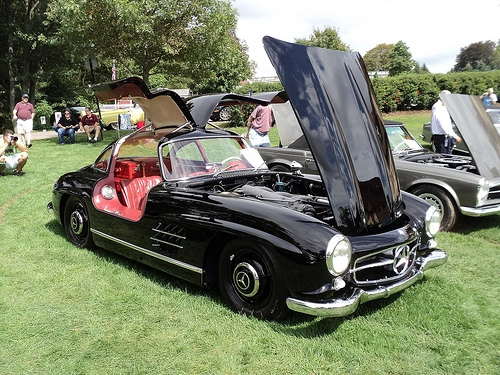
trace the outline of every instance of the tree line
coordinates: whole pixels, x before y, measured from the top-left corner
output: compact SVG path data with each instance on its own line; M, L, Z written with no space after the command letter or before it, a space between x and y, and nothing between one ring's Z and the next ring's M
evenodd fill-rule
M93 98L85 88L90 84L130 76L140 76L152 88L188 88L195 93L223 92L234 91L242 81L253 76L256 63L250 60L246 44L236 36L237 13L230 0L2 0L2 8L4 15L0 20L0 36L7 47L0 57L0 128L11 127L11 110L24 92L28 93L39 115L49 116L55 109L71 104L92 105ZM390 76L411 73L428 73L427 67L414 61L408 48L402 40L394 44L380 44L365 54L364 60L368 70L377 71L387 70ZM500 44L487 41L475 43L460 50L453 72L494 70L500 68ZM314 28L309 38L297 38L294 42L350 52L350 47L342 41L336 29L330 26L321 29Z
M401 74L416 73L430 73L424 62L421 64L415 60L413 58L409 48L402 40L394 44L379 44L365 53L363 60L368 71L375 72L387 71L389 76L396 76ZM473 43L462 48L456 58L456 63L449 73L454 72L488 71L500 69L500 40L496 43L490 40ZM314 28L312 34L307 38L296 38L295 42L300 44L338 50L342 51L351 52L351 47L342 41L337 29L328 25L322 30L318 28Z
M197 93L228 91L253 73L254 63L250 61L245 43L236 37L237 13L228 0L48 0L2 0L2 8L4 15L0 20L0 36L7 46L6 53L0 56L0 127L12 126L10 112L23 93L28 93L39 114L44 114L54 108L76 103L85 105L93 100L84 89L91 83L104 82L112 80L112 67L115 66L115 77L141 76L150 87L161 88L188 88Z

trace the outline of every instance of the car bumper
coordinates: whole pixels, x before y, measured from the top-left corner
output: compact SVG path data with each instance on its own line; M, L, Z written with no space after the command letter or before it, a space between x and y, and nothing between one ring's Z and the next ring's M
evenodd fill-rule
M463 207L465 206L460 207L460 210L463 215L468 216L476 217L492 215L495 214L500 213L500 205L492 205L494 206L478 207Z
M388 297L402 291L415 283L424 277L424 272L428 269L443 265L447 260L447 256L446 252L437 249L419 260L419 268L414 275L409 278L387 286L383 286L370 290L364 290L359 288L355 288L350 296L344 299L338 299L322 302L305 301L294 298L288 298L286 302L289 309L298 312L311 315L325 317L340 317L349 315L355 312L359 305L369 301Z

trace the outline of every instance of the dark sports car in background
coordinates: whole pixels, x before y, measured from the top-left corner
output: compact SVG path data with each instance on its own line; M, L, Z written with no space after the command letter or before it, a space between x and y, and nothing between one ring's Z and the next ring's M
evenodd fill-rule
M419 198L400 191L393 161L369 79L359 54L327 50L288 43L265 36L264 46L288 93L274 97L270 103L291 101L303 131L313 148L320 174L307 176L298 173L270 171L256 150L237 134L208 125L211 114L220 101L228 98L257 103L257 99L222 94L195 98L186 103L173 91L150 92L140 79L134 78L93 86L95 94L100 101L129 96L144 109L149 125L119 139L107 146L93 164L62 176L57 180L48 207L63 226L69 240L78 247L100 246L204 287L219 287L222 296L235 311L265 319L280 319L290 310L318 316L343 316L353 313L360 304L397 293L419 281L428 269L445 263L448 255L438 248L434 237L439 229L439 217L435 208Z
M481 108L477 106L479 99L463 95L447 95L445 100L459 122L466 122L472 125L467 128L473 137L470 142L474 150L480 149L481 153L476 151L471 156L445 155L432 152L422 147L419 143L407 130L402 123L388 120L384 122L400 183L402 189L418 196L434 205L442 215L441 229L446 231L452 229L460 215L471 216L486 216L500 212L500 138L486 120L482 121ZM274 104L273 109L282 145L287 147L258 148L259 152L271 170L278 171L289 171L293 169L300 169L305 173L318 174L318 169L314 158L296 120L290 115L291 109L287 104ZM300 163L301 167L296 165L292 166L292 162Z
M228 106L219 105L214 109L210 118L213 121L229 121L229 120L231 116L231 108L232 107Z

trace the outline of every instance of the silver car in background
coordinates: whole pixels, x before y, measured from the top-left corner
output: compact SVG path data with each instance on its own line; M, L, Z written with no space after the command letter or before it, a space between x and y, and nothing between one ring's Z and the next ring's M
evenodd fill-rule
M385 121L385 126L393 156L401 188L433 204L442 214L441 230L447 231L453 228L461 216L470 216L477 217L500 213L500 136L494 128L479 99L468 95L447 94L444 100L467 145L472 151L470 155L448 155L432 152L422 146L408 131L401 122ZM310 152L309 147L288 108L282 104L273 106L282 147L257 148L271 170L280 171L287 171L298 167L292 166L292 162L300 163L302 172L314 174L318 173L315 161Z

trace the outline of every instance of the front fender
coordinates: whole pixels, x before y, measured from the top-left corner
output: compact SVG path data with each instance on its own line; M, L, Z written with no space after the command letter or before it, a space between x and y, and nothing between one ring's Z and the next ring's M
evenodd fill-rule
M448 183L434 179L425 178L421 178L416 180L412 181L412 183L407 186L402 186L402 189L406 191L411 193L413 191L418 187L422 185L429 185L436 186L446 191L451 197L454 201L458 208L460 205L460 199L453 188Z
M332 277L328 270L325 262L327 246L332 237L340 232L313 217L293 210L258 201L254 199L215 195L208 196L192 195L190 200L182 200L184 207L189 206L193 208L182 214L184 225L195 227L203 227L214 233L207 247L208 251L204 261L209 272L206 276L209 283L215 280L219 254L230 239L235 238L242 238L246 241L259 244L268 250L281 269L286 270L284 275L288 289L292 295L319 290L325 285L332 282ZM194 208L204 206L203 212ZM203 201L202 205L197 204L196 200Z
M280 158L273 158L266 162L266 163L270 169L271 168L274 166L279 165L283 165L287 167L288 169L292 169L291 168L292 161L286 159ZM301 161L297 160L295 161L299 162Z

